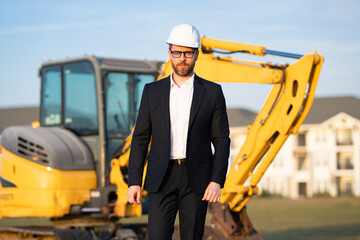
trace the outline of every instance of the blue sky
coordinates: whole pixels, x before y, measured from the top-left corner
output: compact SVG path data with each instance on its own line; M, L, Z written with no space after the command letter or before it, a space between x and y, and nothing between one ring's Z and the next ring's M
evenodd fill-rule
M35 106L39 104L40 82L38 75L38 69L44 61L87 55L133 59L167 60L167 47L165 43L172 27L180 23L186 22L194 24L199 30L201 35L226 40L265 46L269 49L303 54L312 53L315 49L326 58L321 72L316 97L349 95L360 97L360 82L358 60L360 53L360 1L354 0L335 1L337 0L269 1L220 0L196 1L126 1L106 0L102 1L82 0L75 1L37 0L27 1L23 0L15 1L0 0L0 107ZM258 110L266 98L271 86L243 84L224 84L223 87L228 107L242 107ZM288 59L268 56L258 61L284 62Z

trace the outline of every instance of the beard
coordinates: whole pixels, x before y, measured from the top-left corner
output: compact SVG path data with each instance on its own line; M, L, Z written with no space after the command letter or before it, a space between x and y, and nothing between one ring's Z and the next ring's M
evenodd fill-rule
M176 65L172 62L171 61L172 67L173 69L176 74L180 76L187 77L192 75L193 74L193 70L195 65L195 62L192 64L187 63L183 62L176 64Z

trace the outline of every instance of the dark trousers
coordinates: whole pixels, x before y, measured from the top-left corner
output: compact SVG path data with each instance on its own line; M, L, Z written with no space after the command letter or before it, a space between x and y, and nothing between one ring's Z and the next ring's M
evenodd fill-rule
M149 208L148 231L149 240L170 240L174 231L174 224L177 212L179 211L180 233L181 240L201 240L204 232L205 219L207 210L207 201L202 201L203 194L196 194L191 191L188 181L187 169L186 165L179 165L172 163L170 163L159 191L155 193L149 193Z

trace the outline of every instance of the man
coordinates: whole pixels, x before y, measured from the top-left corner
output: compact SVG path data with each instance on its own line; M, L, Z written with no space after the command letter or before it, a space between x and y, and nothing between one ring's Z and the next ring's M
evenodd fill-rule
M144 188L148 191L149 201L149 213L148 234L150 240L170 240L173 233L175 217L179 210L180 232L181 239L187 240L196 239L202 239L208 202L218 202L220 198L226 175L230 145L228 121L224 97L220 85L205 80L194 74L194 67L199 54L200 42L200 35L197 29L189 24L182 24L173 28L168 39L169 49L168 53L172 64L173 71L170 76L156 82L147 84L144 89L132 142L129 163L129 178L128 201L133 204L140 204L140 198L143 170L150 140L152 141L151 147L148 157L148 164ZM211 143L216 151L212 154Z

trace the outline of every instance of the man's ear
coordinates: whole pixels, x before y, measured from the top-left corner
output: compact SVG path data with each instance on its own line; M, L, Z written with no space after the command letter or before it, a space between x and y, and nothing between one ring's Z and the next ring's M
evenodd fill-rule
M198 49L195 53L195 58L196 56L195 62L198 58L199 54L199 50Z

